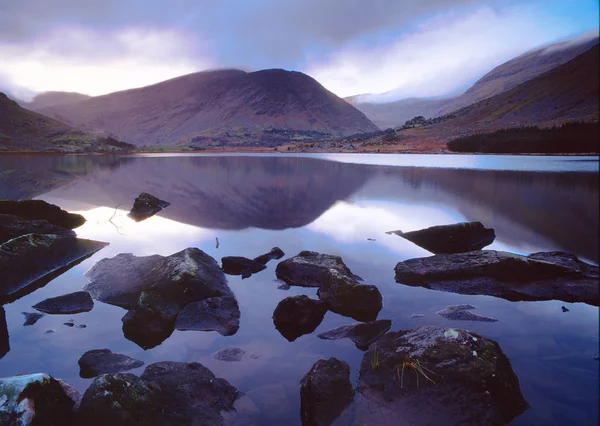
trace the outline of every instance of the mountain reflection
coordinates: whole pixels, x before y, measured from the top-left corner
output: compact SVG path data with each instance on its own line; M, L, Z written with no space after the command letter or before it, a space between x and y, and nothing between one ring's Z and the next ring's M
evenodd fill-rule
M378 220L369 208L351 208L352 205L377 205L379 210L395 210L399 221L392 228L406 231L456 220L478 220L495 229L499 242L527 251L530 247L546 250L565 250L598 263L598 173L578 172L573 173L400 167L345 163L305 157L251 156L197 156L96 158L72 156L65 164L42 157L29 157L27 170L34 170L38 161L56 188L42 196L70 209L105 207L128 209L140 192L148 192L171 203L159 216L178 222L206 229L240 230L250 227L275 230L302 227L314 222L335 205L338 210L345 205L351 216L367 215L355 224ZM26 174L18 156L1 158L3 169L11 172L0 174L0 187L5 188L5 181L18 182L18 176ZM348 220L320 221L320 233L324 222L333 234L338 227L349 233ZM421 208L440 210L439 214L420 215ZM387 217L383 211L377 217Z

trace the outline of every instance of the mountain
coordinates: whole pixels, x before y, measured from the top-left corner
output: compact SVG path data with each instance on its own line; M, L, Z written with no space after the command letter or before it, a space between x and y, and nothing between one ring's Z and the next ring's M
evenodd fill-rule
M25 108L36 112L44 108L53 106L62 105L73 103L90 98L91 96L74 92L63 92L52 91L48 92L45 92L38 94L29 102L21 102L20 104Z
M59 151L63 152L116 151L132 147L112 139L96 137L74 129L61 122L23 108L7 97L4 93L0 93L0 151Z
M377 125L381 128L395 127L416 116L422 116L429 118L444 115L511 89L529 80L571 60L599 43L598 35L591 37L588 33L584 35L530 51L498 66L478 80L464 93L455 97L444 99L425 99L413 98L387 103L379 103L365 102L370 96L355 96L350 98L351 102Z
M342 99L327 90L311 77L299 72L273 69L247 73L239 70L223 70L200 72L176 78L147 87L123 91L96 97L69 104L51 106L38 110L43 113L82 130L113 137L139 146L166 145L192 145L196 146L248 144L262 141L277 143L278 136L286 140L320 138L331 136L337 137L357 133L374 131L378 128L362 113Z

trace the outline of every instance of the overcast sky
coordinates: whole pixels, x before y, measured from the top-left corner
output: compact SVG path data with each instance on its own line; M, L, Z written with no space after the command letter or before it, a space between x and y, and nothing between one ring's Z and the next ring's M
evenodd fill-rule
M0 90L22 98L41 91L58 90L98 95L154 83L184 74L209 69L231 67L252 71L267 68L281 68L308 73L339 96L392 91L391 98L446 96L462 90L495 66L532 48L598 28L598 0L221 0L0 0Z

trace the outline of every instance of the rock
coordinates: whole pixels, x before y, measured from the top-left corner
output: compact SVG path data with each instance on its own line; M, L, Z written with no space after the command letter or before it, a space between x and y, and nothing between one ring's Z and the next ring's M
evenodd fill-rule
M303 425L327 426L331 424L352 401L354 396L354 391L349 377L350 369L347 363L332 357L327 360L319 359L302 379L300 385L301 407L301 417Z
M233 296L225 276L213 258L197 248L189 248L166 257L157 255L145 257L136 257L130 254L121 254L109 259L103 259L86 273L91 282L84 287L95 298L104 302L124 307L130 311L123 317L123 330L126 337L146 349L153 347L159 344L173 332L177 316L186 305L216 297Z
M101 374L112 373L116 373L129 370L140 367L145 364L143 362L132 358L126 355L116 353L112 353L109 349L100 349L98 350L91 350L84 353L80 358L78 362L80 369L80 376L83 378L91 378Z
M198 363L160 362L148 366L140 378L150 385L160 390L157 406L162 407L161 421L154 424L167 425L223 425L222 411L229 411L233 409L234 402L243 394L225 380L221 378L217 378L209 369Z
M78 214L69 213L61 209L57 206L53 205L41 200L26 200L22 201L0 201L0 214L14 215L29 220L45 220L51 224L62 228L73 229L83 225L86 221L84 217Z
M33 306L34 309L50 314L72 314L91 311L94 305L93 301L89 293L85 291L80 291L52 298L49 298Z
M70 398L73 403L73 411L78 411L82 396L76 389L67 383L60 379L56 379L60 385L66 395Z
M414 243L419 246L435 254L445 254L460 253L479 250L491 244L495 239L495 233L493 229L485 228L481 222L463 222L455 224L429 227L429 228L404 233L401 231L391 231L387 234L395 234Z
M290 342L295 340L302 335L312 333L322 321L327 310L326 304L321 301L311 299L304 295L300 295L286 298L279 302L273 314L273 322L278 331Z
M63 323L63 325L70 327L73 327L75 325L74 322L70 321L68 322Z
M134 200L134 205L130 212L128 216L137 222L142 221L154 215L160 211L164 208L168 207L170 203L166 201L158 199L150 194L146 193L142 193Z
M69 236L75 238L76 236L74 231L54 225L44 220L28 220L12 215L0 214L0 244L17 237L28 234L52 234Z
M27 234L8 241L0 246L0 269L3 273L3 278L0 284L0 297L12 299L19 297L31 287L42 285L109 244L101 242L75 238L65 235L57 235Z
M351 317L358 321L367 322L375 321L379 312L383 308L382 300L382 296L376 286L371 285L359 284L351 278L345 275L339 274L336 269L332 269L322 275L320 279L321 285L317 293L319 298L323 301L327 303L329 310L342 315Z
M239 328L240 313L239 306L235 298L231 296L219 297L209 298L202 301L189 304L184 307L178 314L174 327L178 330L215 331L224 336L230 336L235 334Z
M266 264L267 263L271 260L279 259L283 257L285 254L279 247L274 247L267 253L259 256L253 259L254 261L262 264Z
M410 330L387 333L378 340L363 357L357 390L368 403L358 410L359 423L366 422L370 415L368 406L378 406L385 417L400 418L407 424L422 425L436 424L453 425L505 425L529 408L521 393L518 379L497 343L467 331L423 326Z
M435 313L447 319L454 320L478 321L485 322L497 322L498 320L494 318L483 316L468 311L476 309L476 307L469 305L450 305L441 310Z
M0 379L0 425L41 425L58 426L74 423L74 402L57 380L45 373L37 373Z
M10 351L9 336L6 318L5 310L3 306L0 306L0 359L2 358Z
M309 251L302 251L296 256L285 260L279 263L276 268L276 276L290 285L309 287L320 287L320 279L332 270L336 271L340 275L345 276L353 280L358 279L343 262L341 257L337 256Z
M561 306L562 313L563 312L569 312L570 310L564 306Z
M421 318L425 316L422 314L412 314L411 313L410 318Z
M76 328L78 328L82 329L87 327L87 325L85 324L79 324L81 325L77 325Z
M436 290L475 295L489 295L513 301L560 300L571 303L582 302L596 306L600 305L600 299L598 267L580 261L576 256L561 252L535 253L528 256L524 256L498 251L485 250L465 253L437 255L431 257L411 259L397 264L395 268L395 278L397 282L413 286L420 286Z
M29 326L33 325L40 319L45 315L40 313L35 313L23 312L22 313L25 317L25 321L22 326Z
M247 258L238 256L229 256L221 258L222 264L222 269L226 274L235 275L242 275L242 278L247 278L253 274L266 269L266 266L263 264Z
M52 329L49 329L45 331L45 334L52 334L56 332L56 331Z
M117 373L115 374L107 374L97 377L84 393L79 408L79 416L80 424L99 426L159 425L162 417L161 407L157 403L159 390L133 374L127 373Z
M257 355L248 353L244 350L240 348L223 348L211 356L217 360L229 362L234 362L241 361L245 358L257 359L258 357Z
M292 287L287 284L288 283L282 282L277 286L278 289L283 290L288 290Z
M378 320L370 323L361 323L346 325L318 334L317 337L328 340L336 340L346 338L348 338L355 343L356 347L361 350L366 350L370 344L377 340L382 335L386 333L391 327L391 320Z

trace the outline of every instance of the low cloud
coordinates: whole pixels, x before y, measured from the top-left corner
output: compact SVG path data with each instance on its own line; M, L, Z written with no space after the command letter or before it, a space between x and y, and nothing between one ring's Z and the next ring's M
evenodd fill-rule
M475 80L498 65L527 50L569 34L535 19L533 9L514 7L500 12L490 7L482 7L465 14L448 13L439 15L423 23L412 31L374 49L370 47L350 45L334 55L327 64L315 63L308 68L308 72L330 90L341 96L369 93L373 94L362 99L374 102L383 102L412 97L431 97L448 95L464 89Z

